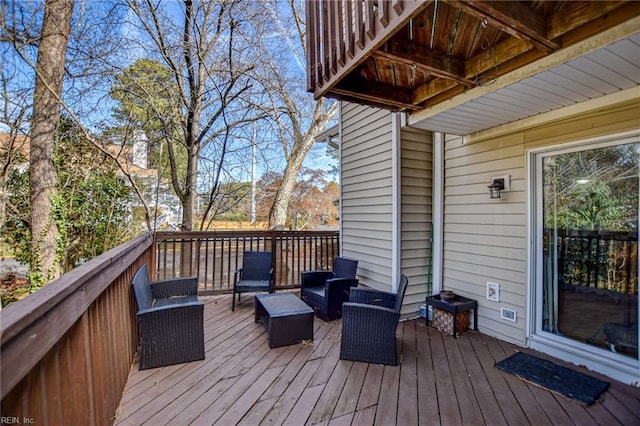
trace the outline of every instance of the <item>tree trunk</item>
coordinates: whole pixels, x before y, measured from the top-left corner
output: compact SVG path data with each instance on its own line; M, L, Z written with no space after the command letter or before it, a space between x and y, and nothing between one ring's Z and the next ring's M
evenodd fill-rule
M284 230L286 223L289 200L293 189L295 185L297 177L306 156L313 144L313 137L299 145L292 152L287 162L281 184L276 193L273 204L270 210L269 217L269 228L276 230Z
M54 140L54 133L60 114L60 99L62 88L67 45L74 2L70 0L48 0L45 5L45 10L37 60L30 147L30 189L31 211L31 266L32 286L43 285L59 276L59 265L56 261L58 231L52 209L52 204L57 196L56 183L56 171L53 160Z

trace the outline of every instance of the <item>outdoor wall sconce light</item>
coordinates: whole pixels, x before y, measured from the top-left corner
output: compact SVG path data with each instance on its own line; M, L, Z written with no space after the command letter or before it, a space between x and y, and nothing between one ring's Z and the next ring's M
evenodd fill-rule
M488 186L491 199L497 199L501 198L501 192L508 191L509 189L509 176L501 176L499 177L492 177L492 183Z
M492 199L501 198L501 191L505 189L504 183L504 179L497 178L499 179L494 179L492 183L488 186L490 194L490 198Z

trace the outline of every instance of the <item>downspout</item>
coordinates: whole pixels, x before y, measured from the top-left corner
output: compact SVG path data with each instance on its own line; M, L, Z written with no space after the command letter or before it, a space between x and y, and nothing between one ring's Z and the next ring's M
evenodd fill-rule
M401 114L397 113L392 113L392 119L391 123L392 127L392 221L392 250L391 269L392 291L397 293L401 270L401 180Z
M433 225L432 248L432 264L433 270L432 277L433 283L432 290L432 294L438 294L442 288L443 270L443 239L444 217L444 134L440 132L434 132L433 137L433 185L432 190L433 194L432 209L432 221Z

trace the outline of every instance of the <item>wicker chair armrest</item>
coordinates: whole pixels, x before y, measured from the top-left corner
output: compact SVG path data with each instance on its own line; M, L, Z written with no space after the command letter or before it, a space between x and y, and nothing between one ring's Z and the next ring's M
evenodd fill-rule
M326 281L326 295L342 292L346 293L345 294L345 301L349 300L350 293L350 289L357 287L359 280L350 278L333 278Z
M156 281L151 283L151 289L153 298L156 299L166 298L174 296L192 296L197 295L198 286L197 277L186 277L182 278L177 278L173 279Z
M172 304L155 307L143 310L137 312L137 316L141 319L145 317L155 317L159 315L164 315L168 313L167 311L176 310L198 310L204 308L204 303L200 301L193 302L189 302L177 304Z
M301 273L301 288L314 287L324 286L326 281L334 277L333 271L319 270L315 271L305 271Z
M359 303L345 302L342 307L343 321L342 325L343 329L343 335L351 335L350 331L360 335L384 334L395 335L396 329L400 318L400 314L391 309L379 306L362 304Z
M396 295L393 293L384 292L372 289L358 288L351 288L349 301L355 303L359 303L384 307L390 309L394 307Z
M234 285L243 278L242 277L243 267L239 268L234 272Z

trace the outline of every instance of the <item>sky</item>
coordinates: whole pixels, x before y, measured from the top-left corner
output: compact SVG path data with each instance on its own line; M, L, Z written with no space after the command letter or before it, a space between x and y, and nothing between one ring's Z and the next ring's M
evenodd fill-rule
M65 83L66 98L72 111L82 117L83 124L91 130L97 132L101 127L101 123L111 121L111 114L114 103L109 95L110 81L103 81L97 76L89 76L83 79L67 79ZM291 32L291 28L270 2L263 2L273 20L275 30L265 36L277 44L289 47L290 54L290 63L285 65L305 79L305 63L301 47L296 45L297 37ZM22 59L17 56L10 46L4 45L1 52L4 60L0 64L0 71L5 76L12 75L13 91L9 102L18 103L20 99L18 92L25 88L31 89L33 85L33 72L31 67ZM88 31L85 37L91 37L110 10L108 2L98 2L89 0L76 2L74 23L84 23L73 27L72 33L78 35L80 26ZM123 12L123 15L115 21L115 25L109 30L115 34L141 40L145 38L131 11ZM132 43L125 46L118 46L115 51L122 70L139 58L148 56L148 50L143 43ZM327 170L331 169L333 160L327 153L326 144L316 144L303 163L305 167ZM285 162L283 156L271 151L258 167L258 175L269 169L283 169ZM246 143L246 155L230 167L240 175L249 171L246 161L250 160L250 144ZM34 12L41 2L26 3L19 0L8 1L9 9L17 7L27 15L29 11ZM169 5L170 13L180 14L180 2L170 1L165 3ZM36 51L32 48L23 50L31 61L35 61ZM33 13L32 22L34 28L39 30L38 14ZM67 57L77 57L77 52L71 44ZM7 131L7 119L0 121L0 131ZM265 127L258 131L264 137L268 137L270 130ZM82 70L69 68L68 75ZM32 94L24 99L30 102ZM337 180L337 175L328 177ZM24 127L28 127L27 120Z

